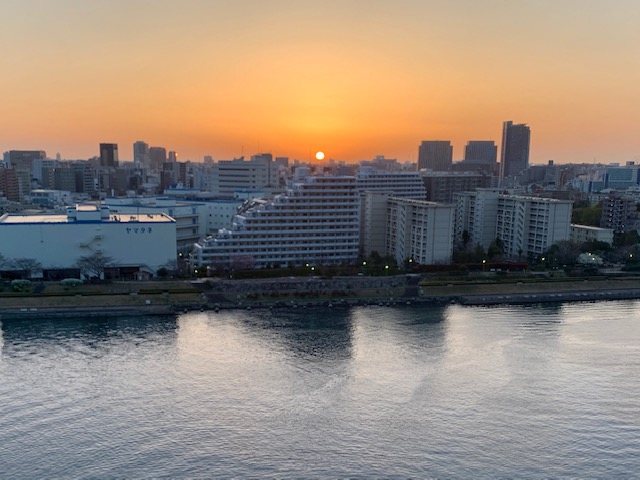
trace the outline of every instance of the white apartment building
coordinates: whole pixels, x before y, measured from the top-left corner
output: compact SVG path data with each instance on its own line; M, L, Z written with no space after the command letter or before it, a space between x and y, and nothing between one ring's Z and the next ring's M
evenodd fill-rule
M613 245L614 234L614 230L610 228L603 228L585 225L571 224L570 231L570 240L571 240L577 243L585 243L591 241L604 242L610 245Z
M501 195L498 200L498 211L496 229L496 237L502 240L504 253L512 257L524 255L533 256L540 255L556 242L570 239L570 225L573 201L543 198L506 195Z
M463 232L467 231L471 245L479 244L484 248L488 248L490 244L498 238L502 241L505 254L514 257L541 254L556 242L569 239L572 201L514 195L501 194L497 189L479 189L475 192L465 192L457 195L455 236L457 241L462 242Z
M497 210L498 206L498 197L503 190L490 188L488 189L478 189L473 192L463 192L454 194L454 201L456 205L455 230L455 239L456 243L461 244L463 240L464 232L468 233L472 245L479 244L486 248L496 239Z
M361 214L361 242L363 254L367 257L371 255L374 251L381 255L385 255L387 251L387 216L388 212L387 205L393 194L386 192L375 192L367 191L364 195L364 199Z
M215 236L208 237L196 244L191 257L194 266L207 266L218 269L233 268L266 268L270 266L279 266L313 264L322 265L336 265L344 263L353 263L357 260L359 251L359 195L354 177L319 176L292 182L285 193L275 196L271 201L256 199L247 202L234 218L232 228L219 230Z
M405 172L377 169L372 166L361 166L355 180L361 199L360 249L367 256L373 251L383 254L386 250L384 237L386 225L386 200L390 196L420 200L426 200L427 193L420 172ZM384 194L381 196L375 195L379 193Z
M454 206L449 204L440 204L424 201L391 197L387 203L386 240L387 254L393 256L398 264L402 264L405 260L409 259L419 264L450 263L453 249Z
M404 198L410 198L418 200L426 200L426 191L424 183L419 172L404 172L381 170L376 169L370 166L366 166L359 169L356 179L356 184L359 192L377 191L382 191L392 193L395 197Z
M66 214L20 215L5 214L0 219L0 251L7 260L22 258L32 259L41 263L43 269L72 269L80 258L99 253L106 257L112 257L114 267L138 267L145 272L154 273L163 265L176 258L176 221L163 213L125 214L113 214L106 205L100 208L94 205L69 207Z
M202 180L203 184L207 185L212 193L221 196L233 197L236 190L260 190L278 187L279 179L279 165L273 162L270 155L255 155L251 160L238 159L230 160L220 160L211 167L209 177Z

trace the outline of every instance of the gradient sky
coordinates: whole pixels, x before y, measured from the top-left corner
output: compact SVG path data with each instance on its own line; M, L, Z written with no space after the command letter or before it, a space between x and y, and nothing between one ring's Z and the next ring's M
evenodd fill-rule
M455 160L462 158L465 142L490 139L499 144L504 119L531 125L531 162L621 162L640 159L640 1L636 0L314 0L1 0L0 11L0 149L45 149L51 158L59 151L64 158L85 158L97 155L99 142L118 142L121 159L132 159L132 142L139 140L178 151L180 159L201 160L207 153L220 160L264 151L305 160L316 150L324 150L329 158L353 161L380 155L415 162L420 140L452 140Z

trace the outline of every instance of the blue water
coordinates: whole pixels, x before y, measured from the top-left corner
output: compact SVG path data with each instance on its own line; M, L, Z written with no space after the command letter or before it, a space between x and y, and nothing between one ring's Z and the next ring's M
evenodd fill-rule
M579 477L583 478L638 477L640 467L640 302L623 301L528 307L360 307L347 310L235 311L184 314L180 317L2 321L0 343L0 478L345 478L380 478Z

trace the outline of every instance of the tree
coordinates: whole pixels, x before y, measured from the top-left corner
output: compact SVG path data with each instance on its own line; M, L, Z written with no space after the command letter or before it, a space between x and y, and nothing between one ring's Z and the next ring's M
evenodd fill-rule
M493 259L496 257L501 256L504 252L504 246L503 242L500 238L496 238L496 240L492 242L491 243L488 248L487 255L489 259Z
M4 255L0 254L0 269L3 269L9 266L10 266L11 263Z
M602 206L594 206L596 207L576 208L574 207L572 211L572 218L571 222L575 224L592 226L599 227L602 214Z
M100 278L104 272L105 267L113 263L113 258L102 254L103 253L95 253L91 255L80 257L76 264L76 265L84 276L90 278Z
M462 239L463 249L466 249L469 244L471 240L471 236L468 230L465 229L462 233Z
M578 256L582 251L581 246L574 241L566 240L562 240L552 245L547 251L543 253L543 257L547 259L550 262L562 265L574 265Z
M636 230L630 230L623 233L614 233L614 246L618 247L623 246L631 246L635 245L640 242L640 237Z
M36 260L31 258L17 258L19 259L14 259L11 263L13 267L17 270L23 271L27 277L31 277L33 273L42 270L42 264Z

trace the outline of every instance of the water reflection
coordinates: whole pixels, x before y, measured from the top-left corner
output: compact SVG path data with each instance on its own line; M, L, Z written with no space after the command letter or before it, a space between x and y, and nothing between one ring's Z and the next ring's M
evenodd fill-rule
M60 319L56 318L47 319L43 318L3 320L0 324L1 336L4 340L1 354L6 356L42 353L51 348L77 349L80 345L96 352L107 351L110 344L150 345L154 343L167 344L175 341L177 324L175 317L169 316L164 317L124 316L122 317L101 317Z
M125 477L342 478L495 477L634 476L639 466L640 433L635 394L640 388L640 303L634 301L545 307L358 307L347 310L235 311L188 313L176 319L129 319L21 322L5 322L2 326L3 354L0 358L0 455L4 477Z
M352 327L349 309L339 308L319 308L291 311L286 310L265 311L257 312L251 315L243 315L238 318L238 324L249 334L264 342L272 344L296 357L312 361L346 359L352 356Z

